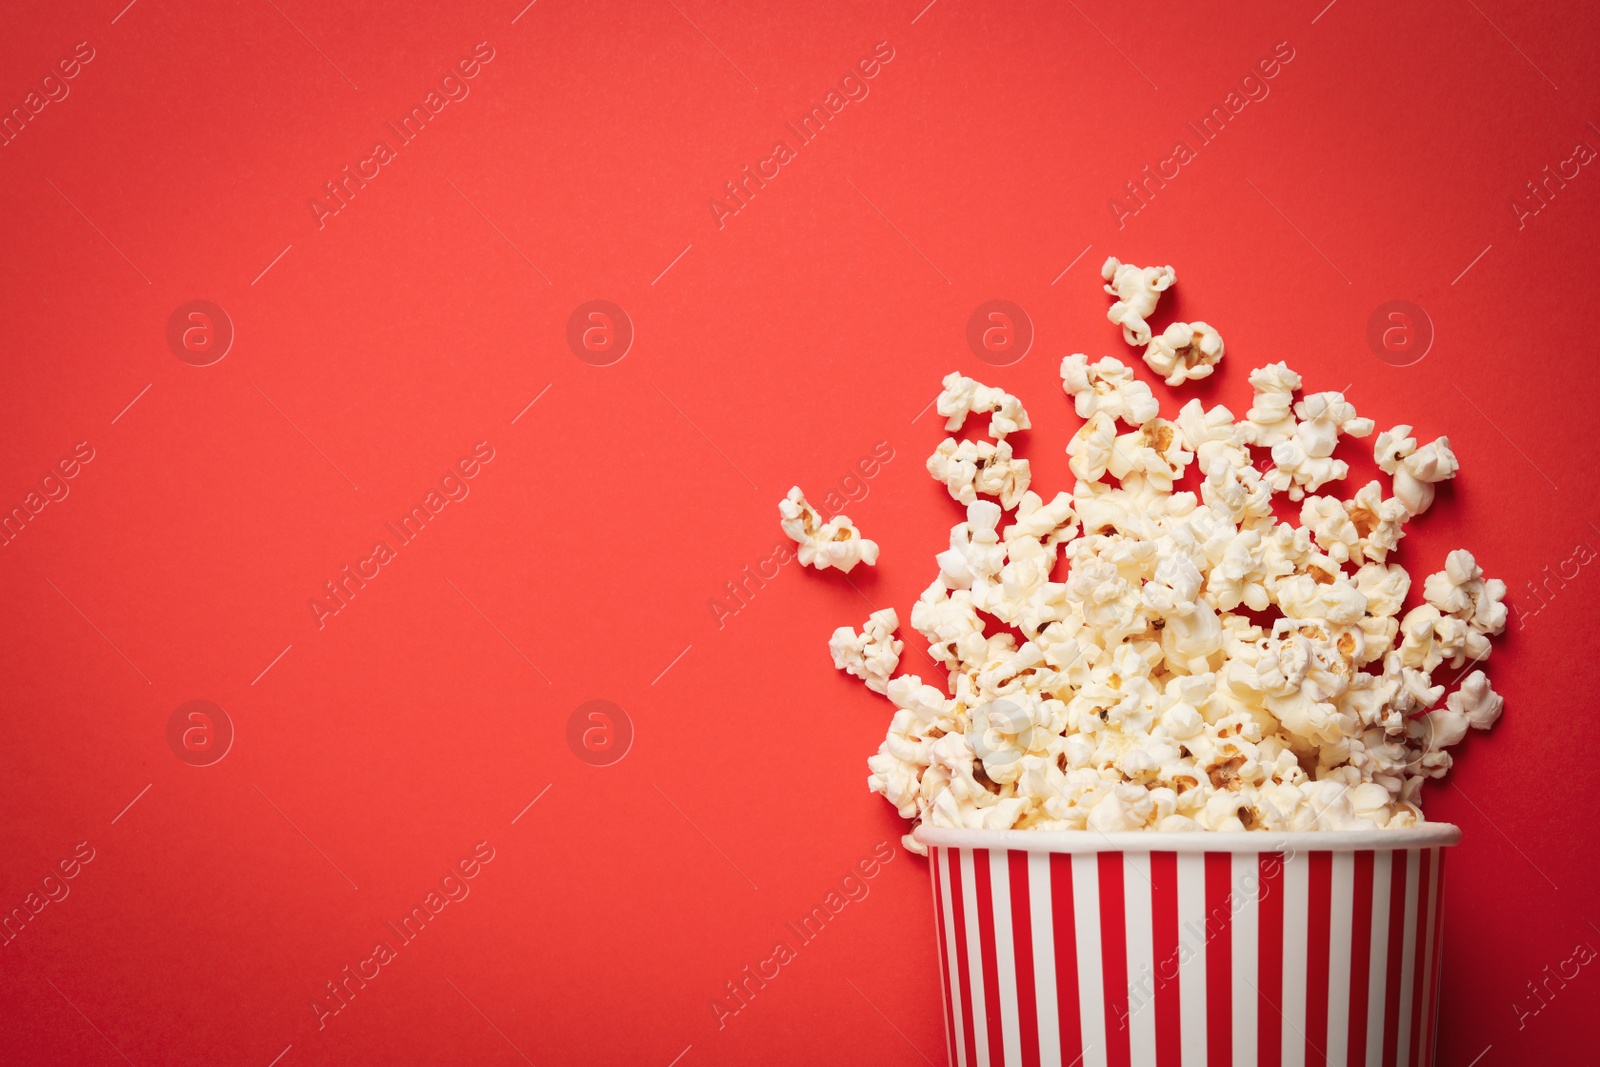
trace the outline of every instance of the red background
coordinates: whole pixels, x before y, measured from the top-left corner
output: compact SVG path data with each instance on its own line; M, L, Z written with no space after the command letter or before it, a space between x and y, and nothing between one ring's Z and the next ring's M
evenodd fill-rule
M96 857L0 951L0 1060L9 1063L609 1063L940 1063L943 1037L925 862L901 852L800 956L719 1030L709 1003L902 824L863 784L887 706L827 661L827 633L889 603L906 612L960 511L921 469L941 432L926 406L955 367L1022 395L1038 428L1018 437L1043 491L1070 486L1062 445L1079 423L1058 390L1062 354L1130 354L1107 321L1096 269L1105 255L1178 266L1160 319L1204 317L1228 338L1223 372L1194 393L1245 408L1247 368L1280 358L1378 421L1451 437L1463 472L1406 540L1402 559L1423 574L1462 544L1511 587L1520 616L1488 667L1508 707L1493 734L1472 736L1427 810L1467 831L1451 858L1440 1064L1587 1061L1600 977L1586 969L1538 1006L1526 988L1585 942L1598 947L1592 807L1600 777L1585 753L1596 575L1572 562L1540 603L1527 588L1600 539L1591 470L1597 392L1589 292L1600 183L1587 167L1519 228L1511 198L1595 131L1600 14L1523 2L1225 4L998 5L948 0L770 9L716 2L397 5L108 3L13 7L0 38L0 105L12 109L82 40L96 56L0 155L5 215L1 504L9 511L81 440L96 456L0 555L5 768L0 774L0 907L16 908L81 840ZM720 622L710 601L778 544L775 502L796 481L818 501L883 440L895 451L847 512L884 547L876 572L816 575L791 564ZM320 629L307 603L483 440L496 456L419 537ZM708 203L881 40L895 56L826 130L720 229ZM495 56L421 135L320 229L308 202L483 40ZM320 1030L311 1002L482 840L495 850L470 887ZM1281 43L1294 50L1269 87L1120 229L1107 203ZM1025 359L994 370L966 349L967 316L994 297L1019 303L1037 332ZM588 366L564 341L572 309L600 297L624 307L638 335L620 363ZM167 347L167 317L197 297L225 308L237 337L220 363L195 368ZM1368 348L1368 315L1394 298L1421 305L1437 333L1425 359L1397 368ZM168 748L167 720L193 698L220 704L237 732L224 760L195 768ZM594 768L568 748L568 717L595 698L617 703L636 733L620 763Z

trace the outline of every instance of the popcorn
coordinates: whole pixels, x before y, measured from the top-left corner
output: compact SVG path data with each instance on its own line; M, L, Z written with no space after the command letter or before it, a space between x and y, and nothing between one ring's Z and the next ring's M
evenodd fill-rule
M943 389L936 401L936 409L940 415L947 416L946 431L954 431L962 427L968 414L992 412L989 429L989 435L1001 440L1009 433L1030 428L1029 418L1019 399L997 388L986 386L952 371L942 381Z
M1065 447L1069 457L1069 467L1080 480L1090 482L1100 481L1108 469L1116 443L1116 422L1109 414L1096 411Z
M1237 466L1250 466L1250 457L1230 409L1220 405L1207 410L1198 399L1191 399L1181 408L1176 422L1188 447L1195 452L1202 470L1210 470L1213 460L1220 457Z
M1153 392L1122 361L1072 354L1060 365L1063 385L1083 423L1066 447L1075 485L1051 497L1032 491L1030 467L1004 437L1029 423L1019 399L957 375L946 376L938 405L953 431L972 413L991 413L990 440L942 442L927 467L967 509L909 616L944 679L894 676L902 650L892 609L873 613L860 632L840 626L829 643L834 663L887 697L894 710L883 743L868 760L869 784L907 818L947 827L1038 830L1285 831L1415 827L1422 823L1421 788L1450 769L1453 745L1498 720L1504 701L1476 669L1449 696L1436 671L1468 671L1506 626L1505 583L1485 577L1472 553L1457 549L1422 583L1422 603L1406 609L1413 576L1394 558L1410 521L1429 507L1437 484L1458 467L1445 437L1420 447L1405 424L1378 435L1373 452L1393 491L1372 480L1347 496L1327 489L1349 473L1334 453L1342 437L1366 437L1376 429L1339 391L1301 393L1302 377L1280 362L1250 372L1254 402L1245 417L1190 399L1171 422L1160 417ZM1147 362L1172 386L1213 372L1222 342L1205 323L1178 324L1152 340L1146 320L1172 273L1110 262L1105 274L1119 300L1111 315L1130 340L1144 330ZM784 524L825 548L832 543L795 489ZM1298 503L1298 522L1280 521L1272 506L1277 495ZM1272 449L1272 469L1254 467L1251 447ZM842 519L843 545L869 545ZM1177 491L1191 464L1199 464L1193 491Z
M1209 376L1224 356L1224 343L1217 331L1206 323L1197 321L1193 323L1173 323L1149 343L1144 354L1145 363L1156 373L1162 375L1167 385L1178 386L1189 380L1197 380Z
M1341 392L1330 391L1307 395L1293 407L1297 417L1296 436L1309 455L1320 457L1331 455L1339 433L1357 437L1369 436L1375 427L1372 419L1358 418L1355 408L1346 400Z
M1155 311L1161 293L1176 282L1175 272L1171 266L1141 268L1119 262L1114 256L1103 263L1102 277L1108 284L1104 288L1107 293L1118 298L1108 311L1108 319L1113 323L1122 326L1124 339L1130 345L1144 346L1151 342L1151 330L1145 320Z
M818 513L805 498L800 488L796 485L779 504L782 527L785 533L799 545L798 556L800 564L813 566L818 570L834 567L846 574L862 561L869 566L875 565L879 547L874 541L863 538L847 516L839 515L824 525Z
M904 643L892 635L899 625L898 615L892 607L873 612L859 635L848 626L838 627L830 639L829 647L835 667L863 680L869 689L886 695L890 677L897 668Z
M964 504L971 504L979 494L998 497L1006 508L1015 507L1030 483L1031 473L1029 460L1015 458L1009 441L962 441L947 437L925 464L930 474L944 484L951 497Z
M1509 611L1502 602L1507 591L1504 582L1498 579L1485 579L1473 555L1463 548L1448 553L1444 570L1428 576L1424 585L1424 595L1427 602L1440 611L1465 622L1477 633L1487 635L1503 633Z
M1047 505L1038 494L1029 491L1023 494L1012 523L1005 531L1005 540L1009 542L1019 537L1031 537L1041 541L1045 547L1053 547L1060 542L1075 537L1079 529L1070 494L1058 493Z
M1459 689L1448 697L1446 703L1449 710L1463 714L1474 729L1487 730L1499 719L1503 706L1503 698L1492 690L1487 676L1480 670L1474 670L1462 683Z
M1302 378L1281 361L1250 371L1249 380L1254 392L1254 402L1240 428L1241 435L1246 443L1266 447L1288 440L1295 430L1292 396L1302 385Z
M1452 764L1451 756L1443 750L1459 743L1465 736L1469 727L1482 730L1490 728L1498 718L1503 706L1503 699L1493 691L1483 671L1473 671L1456 691L1447 698L1445 707L1432 709L1423 718L1423 732L1427 746L1421 762L1429 776L1439 777Z
M936 555L944 584L951 589L969 589L980 579L994 579L1004 565L1006 552L996 528L1002 515L1001 506L987 501L976 501L968 505L968 521L952 528L949 549Z
M1165 494L1171 494L1174 479L1182 476L1184 470L1193 458L1193 453L1184 450L1176 427L1166 420L1154 418L1133 432L1117 436L1111 449L1106 469L1121 482L1124 490L1129 490L1129 478L1137 478L1141 484Z
M1374 459L1385 473L1393 474L1400 461L1416 451L1417 443L1415 438L1411 436L1412 429L1411 425L1401 424L1378 434L1375 442Z
M1292 424L1292 432L1271 444L1274 469L1268 476L1274 491L1286 491L1291 500L1300 500L1306 490L1315 490L1330 481L1343 479L1348 474L1348 463L1331 458L1340 432L1353 436L1365 436L1373 431L1373 420L1358 418L1354 409L1339 392L1309 394L1292 408L1298 419L1280 419L1271 423L1269 429L1256 432L1257 443L1264 443L1262 436L1276 436L1283 428ZM1270 393L1270 404L1262 409L1258 395L1258 406L1251 409L1252 419L1260 409L1268 417L1276 416L1282 393ZM1289 379L1279 376L1278 386ZM1293 375L1293 381L1299 383L1299 375Z
M1413 514L1396 498L1383 499L1381 487L1376 480L1368 483L1343 505L1358 537L1351 549L1353 559L1364 557L1375 562L1383 562L1404 535L1403 525Z
M1087 419L1100 411L1114 419L1119 418L1131 426L1138 427L1156 417L1159 408L1149 386L1133 376L1131 369L1113 357L1105 357L1093 364L1089 364L1086 356L1080 353L1070 355L1063 360L1060 370L1064 390L1074 398L1074 407L1079 416Z
M1393 476L1394 494L1412 516L1422 514L1433 502L1436 483L1455 477L1459 462L1450 449L1448 438L1441 437L1418 449L1411 426L1402 424L1380 434L1375 443L1375 458L1381 470Z

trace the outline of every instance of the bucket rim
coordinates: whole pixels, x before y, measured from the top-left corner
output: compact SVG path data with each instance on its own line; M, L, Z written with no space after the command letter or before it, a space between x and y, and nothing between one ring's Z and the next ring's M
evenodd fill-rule
M1259 854L1318 852L1396 851L1456 845L1463 835L1459 827L1446 823L1425 823L1415 828L1281 832L1265 831L1121 831L1105 832L1090 830L1049 831L962 829L918 825L911 835L917 841L929 847L1055 853L1138 853L1157 852Z

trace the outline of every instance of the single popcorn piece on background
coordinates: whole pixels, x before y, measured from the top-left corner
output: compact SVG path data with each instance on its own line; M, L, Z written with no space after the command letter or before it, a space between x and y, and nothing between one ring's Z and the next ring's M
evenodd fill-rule
M1162 375L1167 385L1178 386L1186 381L1207 378L1226 353L1220 333L1206 323L1197 321L1193 323L1172 323L1162 333L1151 340L1144 354L1145 363L1156 373Z
M1446 703L1450 710L1463 714L1474 729L1487 730L1497 721L1503 708L1503 698L1492 690L1489 680L1482 670L1474 670L1465 679L1458 690L1447 698Z
M872 612L860 633L847 626L836 628L828 644L835 667L864 681L868 688L881 694L887 694L890 675L897 669L904 642L892 635L899 625L898 615L892 607Z
M834 567L847 574L859 563L875 566L879 549L874 541L863 538L846 515L838 515L824 525L819 515L796 485L779 504L782 529L799 546L798 557L802 565L812 566L819 570Z
M981 494L999 498L1006 508L1014 507L1028 488L1031 478L1031 469L1028 459L1015 458L1009 441L959 441L948 437L939 445L926 464L928 472L945 486L951 497L964 504L971 504Z
M1419 449L1410 435L1411 427L1402 425L1380 435L1375 447L1375 458L1383 471L1392 475L1395 498L1401 501L1412 515L1419 515L1428 509L1434 500L1436 484L1454 477L1458 469L1458 461L1450 448L1448 438L1442 436Z
M1133 376L1131 369L1114 357L1105 357L1093 364L1088 363L1088 357L1078 352L1065 358L1060 369L1064 391L1073 397L1075 410L1080 417L1087 419L1097 413L1103 413L1114 419L1119 419L1136 428L1156 417L1158 406L1150 387Z
M1334 454L1343 437L1366 437L1376 428L1339 391L1301 393L1302 377L1281 361L1250 371L1254 401L1245 417L1190 399L1172 421L1159 417L1155 394L1122 361L1072 354L1061 365L1063 388L1083 422L1066 448L1074 486L1049 498L1031 489L1031 470L1003 435L1028 426L1020 400L955 374L945 378L939 409L957 430L969 413L992 412L990 440L941 442L927 468L966 509L908 617L944 677L893 676L902 650L891 611L873 613L860 633L842 626L829 642L835 663L886 696L894 710L884 741L868 762L868 783L906 818L941 827L1038 830L1295 831L1417 827L1424 784L1447 773L1467 732L1492 726L1504 707L1482 670L1472 670L1506 626L1505 590L1465 549L1448 553L1442 570L1417 583L1423 601L1407 609L1415 580L1395 558L1410 521L1429 508L1438 482L1453 476L1458 465L1445 437L1420 447L1406 424L1377 435L1374 458L1394 482L1390 497L1376 479L1348 494L1332 490L1349 472ZM1107 274L1128 287L1119 303L1142 327L1158 293L1142 271L1110 261ZM1216 363L1150 365L1174 384L1204 376ZM794 511L796 529L821 537L815 515ZM1297 502L1296 522L1274 514L1274 499ZM1251 448L1270 448L1274 466L1258 470ZM1179 490L1192 463L1201 477Z
M992 412L989 427L989 436L1002 440L1007 434L1030 428L1029 416L1018 398L997 388L987 386L953 371L942 380L943 389L936 400L936 411L947 418L946 431L955 431L962 427L968 414Z
M1129 345L1142 346L1150 343L1153 334L1146 321L1155 311L1161 294L1176 282L1175 270L1170 266L1142 268L1122 263L1113 256L1103 263L1102 276L1106 283L1105 292L1118 298L1108 311L1108 320L1122 327L1124 339Z

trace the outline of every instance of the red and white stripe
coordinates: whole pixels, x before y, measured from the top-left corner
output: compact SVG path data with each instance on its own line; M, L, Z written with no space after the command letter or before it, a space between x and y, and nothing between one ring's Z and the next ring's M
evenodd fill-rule
M1424 830L1358 834L1295 834L1272 838L1269 852L1262 834L1192 835L1116 835L1118 848L1097 848L1080 840L1053 852L1028 839L1090 837L918 829L929 846L951 1063L960 1067L1056 1065L1060 1067L1218 1067L1222 1065L1424 1067L1432 1063L1439 966L1440 892L1444 848L1460 835L1453 827L1429 826ZM1132 837L1167 846L1176 836L1188 839L1166 851L1128 848ZM960 847L980 840L992 847Z

